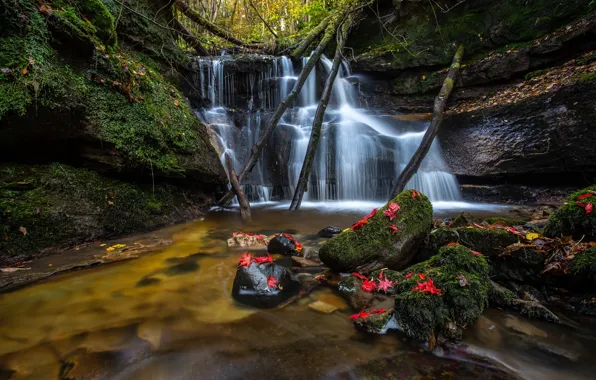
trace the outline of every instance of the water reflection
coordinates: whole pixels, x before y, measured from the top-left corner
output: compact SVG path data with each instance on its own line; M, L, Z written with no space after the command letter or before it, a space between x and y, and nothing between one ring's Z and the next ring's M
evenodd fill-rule
M591 330L583 331L580 337L570 328L554 325L536 326L547 333L522 333L507 325L505 312L489 312L476 328L471 328L464 343L442 357L423 352L416 342L407 341L397 333L371 337L356 331L347 316L351 312L345 302L328 288L319 288L308 296L282 309L262 311L236 304L230 296L239 252L228 249L224 240L234 231L242 229L239 217L229 212L214 212L203 221L193 222L158 232L172 239L174 244L132 260L94 269L62 275L14 292L0 295L0 377L50 379L66 378L157 379L227 378L236 379L278 378L331 379L374 378L516 378L560 378L564 377L585 378L596 368L589 360ZM312 236L321 228L333 224L342 228L351 224L361 213L304 211L294 214L278 210L256 210L252 231L265 233L293 229L299 239L315 244L319 241ZM313 310L307 306L319 299L339 309L328 315ZM498 341L485 336L496 329L499 333ZM477 357L493 358L492 364ZM97 246L98 253L106 249Z

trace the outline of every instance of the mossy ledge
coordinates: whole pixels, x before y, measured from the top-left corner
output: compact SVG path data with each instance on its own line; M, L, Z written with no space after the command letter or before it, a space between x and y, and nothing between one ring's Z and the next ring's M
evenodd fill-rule
M417 196L410 189L399 194L387 204L378 210L359 231L348 229L326 242L319 251L320 259L333 270L347 272L353 271L362 266L370 264L383 266L394 269L400 269L409 264L430 230L432 221L432 206L427 197L421 194ZM384 213L390 203L395 203L401 207L392 222ZM397 229L395 235L390 227L393 223Z
M571 236L576 239L584 239L587 241L596 239L596 212L587 213L584 207L580 207L577 202L584 204L596 203L596 184L585 188L571 194L564 205L560 207L557 211L550 216L548 225L545 227L544 235L551 237ZM579 197L585 194L590 194L594 192L592 196L584 199L579 199Z
M167 184L156 185L154 189L151 184L133 184L102 176L90 170L74 168L63 164L55 163L47 165L16 165L0 164L0 265L26 259L49 250L63 248L99 238L109 238L140 231L148 230L200 215L213 200L197 192Z

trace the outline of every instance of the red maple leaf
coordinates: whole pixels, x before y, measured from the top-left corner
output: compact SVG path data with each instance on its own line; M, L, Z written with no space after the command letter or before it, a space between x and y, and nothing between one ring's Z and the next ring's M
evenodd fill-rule
M267 237L265 235L259 234L257 236L256 234L256 239L259 240L263 240Z
M367 220L375 216L378 209L376 208L374 208L369 214L363 217L363 219Z
M381 314L386 312L386 309L380 308L382 309L375 309L377 308L373 309L373 311L371 311L371 314Z
M475 255L483 256L482 255L481 253L477 251L471 250L471 252Z
M418 191L413 189L412 192L412 198L416 198L416 197L421 195Z
M368 220L364 219L360 220L359 221L352 225L352 229L356 231L360 229L365 225L368 224Z
M393 212L389 210L385 210L384 213L384 215L388 217L391 222L396 217L395 212Z
M590 214L593 210L593 205L591 202L587 204L585 208L586 214Z
M405 277L407 279L411 278L413 276L413 272L408 273Z
M425 275L422 273L420 273L418 274L419 278L424 280L425 279Z
M590 193L586 193L581 195L576 199L581 200L592 196L593 194Z
M252 256L251 254L247 252L243 252L242 257L238 260L239 264L239 267L244 267L242 266L250 267L250 266L252 263Z
M383 290L386 294L388 289L393 287L394 283L391 281L386 278L388 277L384 277L384 278L379 280L379 283L377 288L380 290Z
M389 210L393 212L395 212L399 211L400 207L399 205L393 202L388 205L387 210Z
M295 241L295 239L290 235L286 233L283 234L283 235L292 241Z
M368 318L370 315L370 314L366 312L364 310L356 314L354 314L349 317L351 320L364 319Z
M352 274L352 275L362 280L366 280L366 277L359 273L355 272L353 273Z
M366 292L371 292L375 290L376 289L376 285L375 282L364 278L362 286L362 290Z
M522 233L518 231L515 228L511 227L507 227L506 230L514 234L520 235Z
M239 235L240 234L242 233L237 232L233 232L233 237L235 237Z
M460 244L456 242L451 242L447 244L446 247L450 247L457 246Z
M250 236L254 236L254 233L248 232L243 233L247 236L252 237Z
M433 280L429 278L427 281L423 282L418 282L416 286L412 288L413 291L417 291L424 292L432 294L441 295L441 290L435 287Z
M254 260L258 265L266 263L270 263L274 261L270 254L267 254L267 256L263 256L255 257Z
M267 287L269 288L276 287L278 282L275 278L274 276L269 276L267 279Z
M303 246L297 241L294 241L295 245L295 249L297 252L301 252L303 250Z
M585 208L585 206L582 202L576 201L576 203L579 207L584 208Z
M393 224L387 227L392 230L392 235L396 235L398 232L398 230L395 224Z

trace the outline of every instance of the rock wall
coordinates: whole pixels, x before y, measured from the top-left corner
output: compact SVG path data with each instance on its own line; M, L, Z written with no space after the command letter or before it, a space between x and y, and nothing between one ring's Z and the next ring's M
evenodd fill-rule
M167 1L124 1L102 0L64 1L41 4L32 0L0 0L0 230L0 262L29 256L51 247L62 247L91 239L141 231L194 216L211 203L226 184L226 176L215 151L209 143L206 128L195 116L178 87L189 62L167 25L173 14L166 10ZM84 189L70 189L69 183L86 184L77 178L92 178L94 183L106 182L92 194ZM108 215L119 204L121 223L110 223ZM190 212L181 212L173 203L187 206ZM71 228L83 220L88 228ZM48 171L57 171L52 181L47 175ZM136 194L142 204L136 204L131 194ZM63 196L58 198L59 189L65 189ZM29 231L25 236L21 231L21 227ZM87 205L76 209L72 204Z
M353 47L356 55L351 64L356 73L366 78L360 85L361 95L369 107L401 113L430 113L455 47L450 42L462 42L466 45L465 61L448 106L448 110L438 138L445 154L446 161L463 185L464 196L470 199L515 202L541 202L560 197L570 187L586 185L596 182L596 130L593 126L596 107L592 99L596 91L596 5L578 1L523 1L507 0L498 2L467 1L445 13L435 8L436 18L429 6L418 2L402 2L379 1L378 12L369 10L363 22L352 33L349 45ZM384 15L385 26L379 23L378 15Z

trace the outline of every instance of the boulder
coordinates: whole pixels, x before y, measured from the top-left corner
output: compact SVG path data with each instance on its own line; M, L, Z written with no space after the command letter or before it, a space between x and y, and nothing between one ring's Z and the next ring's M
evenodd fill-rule
M293 256L298 254L298 251L301 247L293 237L286 233L278 234L271 238L267 246L268 253L275 254L279 254Z
M240 233L234 232L233 237L227 240L228 247L235 248L239 248L246 249L244 248L260 249L264 249L268 246L269 242L269 238L265 235L249 233Z
M317 234L318 237L327 238L331 238L341 233L342 230L340 228L332 226L328 226L320 230Z
M270 308L279 304L298 293L300 289L300 282L283 266L273 263L258 264L253 262L247 266L239 266L233 284L232 297L239 302L252 306L262 308Z
M579 239L583 238L587 241L596 239L596 210L592 210L596 202L596 184L571 194L566 203L551 215L549 219L549 224L545 227L544 234L550 237L571 236L575 239Z
M408 190L401 193L380 209L354 225L352 229L345 230L322 245L319 251L320 260L335 271L344 272L351 272L364 265L369 270L385 267L395 269L401 269L409 264L426 238L432 224L432 205L426 196L412 190ZM393 204L397 205L393 217L385 215L393 213L388 207Z
M496 281L512 281L520 283L544 283L544 278L541 274L544 268L545 261L548 257L544 251L540 251L535 245L517 243L505 248L502 252L491 259L491 277Z

